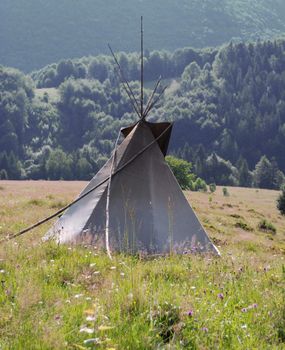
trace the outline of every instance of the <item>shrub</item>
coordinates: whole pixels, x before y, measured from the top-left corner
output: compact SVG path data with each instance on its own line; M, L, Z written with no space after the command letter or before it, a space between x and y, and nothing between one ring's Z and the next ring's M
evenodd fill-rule
M222 192L223 190L223 195L227 197L229 196L229 193L226 187L223 187Z
M190 189L193 181L195 180L195 175L194 177L191 173L192 168L192 164L182 159L177 158L173 156L167 156L165 159L168 164L173 172L179 184L183 190Z
M205 181L200 178L197 178L195 182L193 182L194 186L194 190L196 191L207 192L207 185Z
M241 220L239 220L235 223L235 227L240 228L243 230L248 231L253 231L252 226L251 228L248 224Z
M260 221L258 225L258 229L262 231L267 232L274 234L276 234L277 231L275 226L270 222L269 222L265 219L264 219Z
M284 214L285 216L285 186L283 186L282 191L277 200L277 208L283 216Z
M202 179L198 177L197 179L196 175L192 172L192 164L182 159L177 158L173 156L168 156L167 155L166 160L177 180L179 184L183 190L199 191L203 191L206 192L207 190L207 186L206 182Z
M209 189L211 193L215 192L216 190L216 184L215 183L211 183L210 185L209 183Z
M0 180L7 180L8 179L8 175L6 170L5 169L1 169L0 172Z

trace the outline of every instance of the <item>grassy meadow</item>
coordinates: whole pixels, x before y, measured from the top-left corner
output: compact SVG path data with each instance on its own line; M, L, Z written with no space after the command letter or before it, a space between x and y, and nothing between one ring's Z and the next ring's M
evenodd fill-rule
M41 238L52 223L47 224L14 240L0 244L0 349L104 349L108 350L163 349L285 349L285 220L276 209L277 191L234 188L228 188L229 196L225 196L219 186L214 194L186 192L186 195L212 239L221 251L222 257L194 255L174 256L144 259L121 255L114 256L112 260L94 247L59 246L52 242L42 243ZM85 182L0 181L0 238L24 228L59 209L73 199L84 186Z

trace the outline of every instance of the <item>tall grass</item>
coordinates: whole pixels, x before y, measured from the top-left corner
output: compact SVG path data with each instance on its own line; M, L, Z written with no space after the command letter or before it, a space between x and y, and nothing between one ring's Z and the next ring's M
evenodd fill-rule
M244 205L239 208L239 193L232 189L225 207L222 191L215 193L215 200L208 205L208 198L200 194L196 194L203 203L202 207L196 202L199 216L205 206L206 213L205 222L222 254L221 258L205 255L176 255L147 259L125 254L114 254L112 261L102 252L93 247L58 245L53 242L42 242L40 238L48 227L46 226L15 241L11 241L0 246L0 349L117 349L202 349L285 349L285 307L284 232L284 226L272 209L265 217L270 217L278 231L270 239L258 231L259 216L252 216L257 212L264 213L268 208L268 202L264 208L244 198ZM19 203L9 202L9 190L2 202L0 227L3 233L8 229L14 231L18 226L23 227L23 220L29 223L50 212L50 198L39 205L29 202L27 195L18 195ZM239 221L251 224L252 230L248 231L234 225ZM249 212L249 205L254 209L253 213ZM67 196L61 200L68 200Z

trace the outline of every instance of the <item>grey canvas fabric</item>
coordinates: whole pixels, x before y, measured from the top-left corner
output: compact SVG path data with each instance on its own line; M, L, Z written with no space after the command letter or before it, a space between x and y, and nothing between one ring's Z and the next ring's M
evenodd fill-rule
M164 143L155 142L135 159L128 164L119 172L113 176L111 181L109 210L110 222L109 244L111 251L134 253L138 252L154 254L162 254L172 252L182 253L197 251L209 251L220 254L212 243L185 197L176 179L164 159L165 146L169 145L166 138ZM85 242L105 247L106 201L108 181L107 181L69 208L48 232L47 237L53 236L61 243L70 243ZM141 121L125 133L126 137L116 151L114 162L114 172L125 164L144 148L153 142L157 137L155 133L160 127L154 124ZM110 176L112 159L109 159L80 195L85 193ZM167 127L165 123L161 127L161 131Z

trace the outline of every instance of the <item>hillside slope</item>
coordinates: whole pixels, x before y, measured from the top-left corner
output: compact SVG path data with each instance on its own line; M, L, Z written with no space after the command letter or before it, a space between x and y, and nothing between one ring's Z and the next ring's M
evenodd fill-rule
M244 39L269 38L285 31L285 4L283 0L273 0L269 2L265 0L192 0L154 0L89 0L77 1L63 0L59 1L53 0L46 1L32 0L27 1L15 0L0 0L0 64L16 67L25 71L29 71L60 59L107 52L107 43L111 43L114 48L126 51L136 51L139 47L139 15L145 15L145 30L146 42L149 49L175 49L179 47L190 46L196 47L215 46L236 38Z

